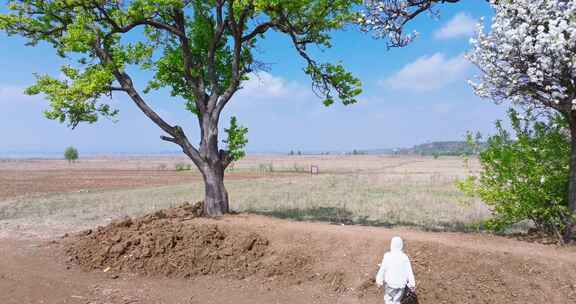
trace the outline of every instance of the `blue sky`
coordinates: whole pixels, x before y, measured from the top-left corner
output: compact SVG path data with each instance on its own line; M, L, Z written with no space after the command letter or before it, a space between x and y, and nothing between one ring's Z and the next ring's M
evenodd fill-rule
M473 33L475 22L484 15L488 20L492 13L485 1L476 0L442 7L439 20L423 14L410 25L420 33L417 40L405 48L387 50L384 42L353 29L334 34L333 49L314 52L317 57L327 61L340 61L362 81L364 91L358 104L347 106L337 105L327 108L313 94L308 80L302 71L303 63L284 37L274 33L260 44L259 60L271 64L270 72L260 72L245 84L245 89L237 94L223 114L222 127L226 126L231 115L237 116L240 123L249 128L249 152L286 152L290 150L317 151L334 151L404 147L428 141L445 140L462 140L467 130L489 133L493 130L494 121L505 117L506 105L497 105L474 96L466 81L476 73L475 68L462 57L469 48L468 40ZM160 141L161 130L139 112L127 97L117 94L111 103L120 109L119 121L115 123L104 118L95 124L82 124L72 131L62 124L43 118L42 112L48 105L40 96L29 97L22 94L22 90L34 81L33 73L60 75L59 67L62 62L47 45L26 48L22 39L0 34L0 125L3 137L0 143L0 154L59 152L69 145L75 145L82 153L149 153L178 150L175 145ZM170 122L184 126L192 140L198 137L195 118L185 111L182 102L169 97L165 92L157 92L146 97L150 104ZM145 80L145 74L136 74L135 78L141 86Z

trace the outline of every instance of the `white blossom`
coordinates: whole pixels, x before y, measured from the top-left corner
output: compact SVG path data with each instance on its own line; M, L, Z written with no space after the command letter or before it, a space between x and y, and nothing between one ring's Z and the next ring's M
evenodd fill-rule
M438 13L433 9L436 1L423 1L401 0L364 0L365 11L360 13L357 22L364 31L373 33L376 38L383 39L388 42L388 47L402 47L407 45L417 38L418 34L416 31L409 33L405 33L404 30L406 23L414 18L423 11L428 11L433 17Z
M485 33L482 22L478 25L478 33L476 38L470 40L473 49L466 57L479 67L482 73L476 80L470 82L476 94L499 102L507 100L517 104L551 107L565 113L575 109L576 89L574 81L576 74L576 1L566 0L517 0L513 1L492 1L491 5L495 11L489 33Z

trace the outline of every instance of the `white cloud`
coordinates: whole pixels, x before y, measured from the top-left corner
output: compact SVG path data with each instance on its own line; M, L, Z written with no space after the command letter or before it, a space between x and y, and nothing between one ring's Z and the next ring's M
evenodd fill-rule
M238 94L247 97L276 98L284 96L290 92L288 88L289 84L284 78L275 76L267 72L259 72L257 73L253 73L249 75L249 79L242 82L242 88Z
M288 97L295 98L293 97L302 98L309 94L310 89L299 83L289 81L281 77L275 76L267 72L262 71L257 73L253 73L249 75L249 79L241 83L242 88L238 93L238 97L262 99L284 99Z
M460 12L456 15L441 28L434 33L434 37L438 39L448 39L462 37L470 37L475 33L477 21L470 16L469 14Z
M438 89L460 80L464 81L466 76L472 65L465 59L463 54L448 59L443 53L436 53L430 56L424 56L419 58L415 61L406 65L394 75L382 81L381 85L395 89L407 89L421 91L428 91Z
M275 97L281 96L286 94L287 88L287 82L283 78L275 76L269 73L265 72L260 72L258 73L254 73L249 75L249 80L242 82L242 92L246 95L268 96Z

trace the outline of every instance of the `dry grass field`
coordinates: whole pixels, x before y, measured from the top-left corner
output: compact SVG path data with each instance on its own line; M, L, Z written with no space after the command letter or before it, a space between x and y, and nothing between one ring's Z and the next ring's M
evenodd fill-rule
M347 156L250 156L239 162L227 173L226 181L233 210L273 215L279 217L306 220L325 220L330 222L381 225L410 225L435 230L452 230L473 229L477 223L489 216L487 208L479 201L464 197L455 187L455 182L469 172L461 158L453 157L375 156L369 155ZM60 160L8 160L0 162L0 224L5 234L16 229L19 233L40 232L50 236L52 231L67 231L105 223L115 217L140 214L190 201L202 200L203 190L201 177L195 170L175 171L176 164L188 162L182 157L142 157L108 158L102 157L82 160L72 165ZM319 175L310 174L310 166L319 167ZM47 229L34 229L41 225Z

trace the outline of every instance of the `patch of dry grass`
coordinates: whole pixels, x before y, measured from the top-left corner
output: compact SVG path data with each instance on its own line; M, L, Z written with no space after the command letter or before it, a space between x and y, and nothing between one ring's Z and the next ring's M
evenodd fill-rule
M371 175L354 174L356 175L326 175L303 178L285 178L281 180L257 180L250 183L239 181L229 187L233 206L236 210L270 214L280 216L284 213L289 217L306 219L309 212L314 213L307 218L322 217L322 214L316 214L318 210L339 210L345 214L344 222L348 222L391 225L413 225L431 229L454 228L475 224L489 216L489 211L480 201L467 199L454 188L454 179L432 180L428 181L412 180L408 175L397 181L381 183Z

